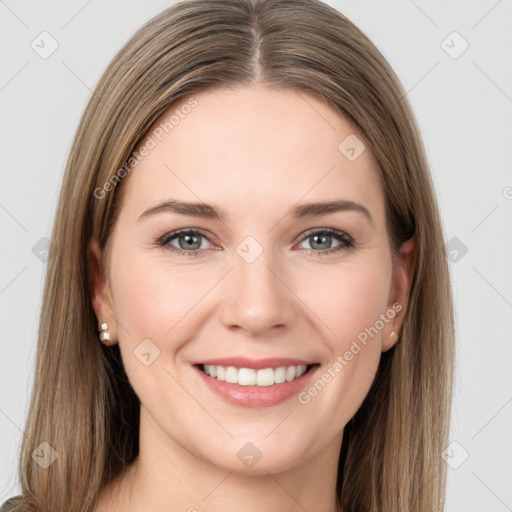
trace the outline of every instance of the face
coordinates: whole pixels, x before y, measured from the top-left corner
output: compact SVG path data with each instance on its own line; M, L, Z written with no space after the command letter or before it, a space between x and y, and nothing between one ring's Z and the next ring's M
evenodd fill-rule
M95 275L94 304L99 321L107 321L113 338L118 341L130 382L141 402L141 429L164 449L179 449L226 470L252 473L284 470L307 461L341 439L343 428L360 406L373 381L381 353L393 345L402 320L412 271L409 266L412 244L401 247L400 264L393 268L386 228L384 198L374 160L349 123L319 99L302 92L252 87L204 91L172 107L156 122L145 143L147 151L127 177L120 214L109 241L106 266ZM259 453L262 457L252 469L243 461ZM90 247L90 259L101 257L94 241ZM304 206L337 201L338 207L308 207ZM201 364L210 363L208 376L201 369ZM182 203L197 203L187 209Z

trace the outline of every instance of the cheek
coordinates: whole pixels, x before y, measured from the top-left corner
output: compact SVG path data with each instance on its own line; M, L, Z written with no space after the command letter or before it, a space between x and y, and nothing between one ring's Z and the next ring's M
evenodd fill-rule
M367 261L361 260L353 264L340 265L336 268L317 269L315 276L305 280L297 294L302 297L308 297L305 301L324 326L322 330L330 341L331 349L337 353L346 351L351 342L359 336L363 338L366 330L374 326L380 315L386 312L391 280L390 264L383 256L379 262L369 257Z
M113 291L114 311L118 325L118 333L121 342L120 346L124 353L133 352L143 340L151 340L163 354L171 355L176 352L180 345L195 329L201 319L201 300L218 279L213 270L199 275L197 269L176 265L170 265L165 254L149 256L125 251L122 258L117 255L117 264L113 266L111 279ZM127 368L131 366L129 358L124 361Z
M173 302L167 300L172 290L163 279L158 279L149 265L141 265L138 261L125 258L116 268L112 275L112 281L114 293L115 314L118 321L121 325L121 329L120 336L131 338L141 336L148 336L156 333L160 334L164 326L160 324L166 313L170 323L173 317L172 310Z
M358 259L357 263L340 265L336 269L327 268L321 272L315 272L317 278L308 280L309 284L303 285L300 294L315 313L316 324L323 333L327 351L322 367L311 387L299 398L302 404L316 408L317 413L327 422L333 419L333 428L340 428L347 423L361 405L371 386L380 361L383 323L381 315L386 315L391 279L391 261L380 253L380 257L371 257Z
M128 326L133 327L127 331L140 331L145 329L152 332L158 332L160 336L170 329L175 321L184 314L186 305L196 296L200 287L198 277L193 275L188 276L179 266L172 267L166 264L165 255L160 256L139 254L125 251L122 258L118 256L116 265L112 270L112 283L115 294L116 316Z

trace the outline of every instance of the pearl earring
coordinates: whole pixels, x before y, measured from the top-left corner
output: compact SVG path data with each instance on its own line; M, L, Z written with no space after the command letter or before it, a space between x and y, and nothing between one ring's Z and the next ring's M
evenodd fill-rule
M109 332L108 331L108 324L105 322L103 322L100 326L100 330L99 339L102 341L109 341L111 337Z

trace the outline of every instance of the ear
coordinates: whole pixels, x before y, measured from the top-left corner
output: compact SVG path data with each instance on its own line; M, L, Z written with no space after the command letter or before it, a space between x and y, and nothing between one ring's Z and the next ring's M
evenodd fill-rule
M116 343L117 337L117 327L113 311L113 304L110 285L102 260L102 252L96 239L92 239L87 248L87 262L89 291L92 299L92 304L95 311L99 330L101 324L107 323L110 336L110 340L102 341L106 345L111 345Z
M383 330L382 353L393 347L398 340L408 303L410 291L415 270L417 254L416 237L414 236L402 244L398 252L397 259L394 265L392 277L392 282L388 304L388 311L394 311L394 316L385 326Z

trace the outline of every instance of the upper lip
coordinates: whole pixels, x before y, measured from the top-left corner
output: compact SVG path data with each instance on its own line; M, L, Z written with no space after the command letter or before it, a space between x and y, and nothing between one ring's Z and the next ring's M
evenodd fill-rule
M230 366L238 368L247 368L256 369L275 368L285 366L295 366L304 365L308 366L316 363L315 362L292 358L274 358L252 359L244 357L230 357L228 358L223 358L207 359L199 361L191 361L191 365L215 365L227 367Z

